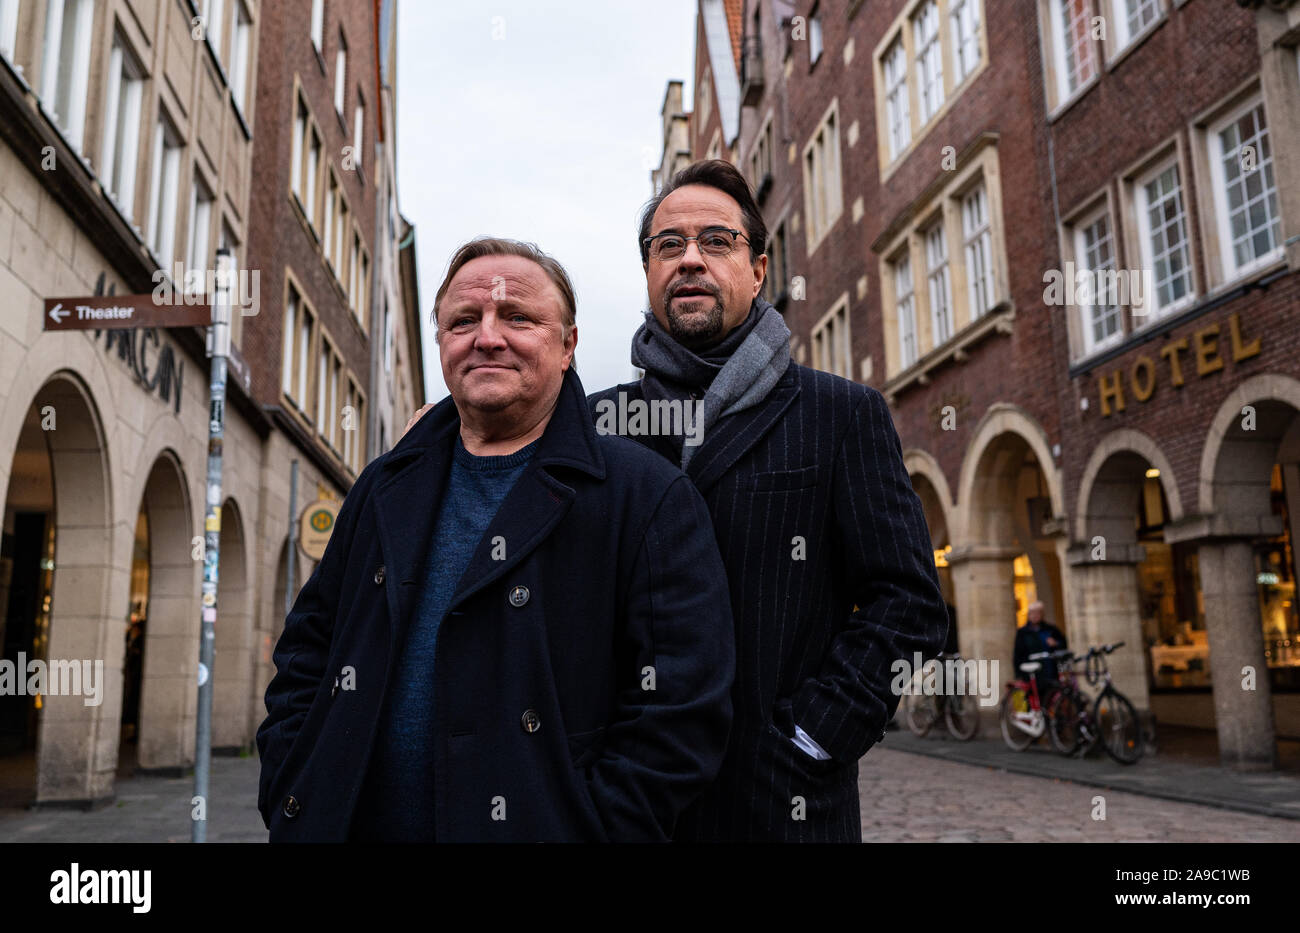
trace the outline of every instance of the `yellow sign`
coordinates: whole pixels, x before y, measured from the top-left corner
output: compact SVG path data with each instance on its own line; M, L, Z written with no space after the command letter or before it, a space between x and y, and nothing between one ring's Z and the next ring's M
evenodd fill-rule
M1190 347L1187 336L1167 342L1160 348L1159 355L1167 365L1169 385L1176 389L1185 385L1182 353L1190 353L1190 361L1194 361L1198 379L1224 369L1223 347L1218 343L1221 336L1226 336L1230 343L1233 364L1260 354L1261 338L1247 339L1242 332L1239 314L1235 312L1227 318L1228 334L1222 335L1219 323L1206 326L1193 333ZM1144 354L1135 359L1128 374L1128 385L1134 399L1139 402L1146 402L1155 394L1160 368L1151 356ZM1110 375L1099 374L1097 381L1102 417L1109 417L1114 412L1123 412L1126 407L1124 370L1116 368Z
M337 518L339 502L328 499L321 499L305 507L300 516L299 545L304 555L314 560L320 560L323 556Z

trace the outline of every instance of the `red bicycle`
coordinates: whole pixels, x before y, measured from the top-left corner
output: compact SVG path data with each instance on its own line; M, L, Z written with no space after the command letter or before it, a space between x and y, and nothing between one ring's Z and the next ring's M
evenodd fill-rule
M1007 683L1000 709L1000 726L1005 743L1014 750L1021 752L1047 731L1047 710L1056 693L1055 688L1047 698L1040 697L1036 680L1032 675ZM1055 651L1034 653L1028 656L1029 660L1020 665L1020 671L1027 675L1031 675L1041 668L1041 661L1050 658L1060 659L1072 654L1066 648Z

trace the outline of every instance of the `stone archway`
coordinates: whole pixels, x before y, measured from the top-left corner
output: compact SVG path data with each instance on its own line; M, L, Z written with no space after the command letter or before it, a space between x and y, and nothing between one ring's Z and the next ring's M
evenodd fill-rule
M249 713L253 687L254 634L246 550L248 545L241 512L233 499L227 499L221 510L219 565L214 647L214 685L212 735L212 748L232 752L248 747L253 738L248 731Z
M1082 473L1075 519L1076 544L1070 549L1071 581L1070 601L1073 631L1080 641L1079 646L1123 642L1125 646L1109 659L1109 667L1118 687L1130 698L1144 717L1150 708L1146 634L1143 629L1144 608L1141 581L1144 573L1166 570L1167 547L1162 532L1150 535L1152 555L1138 541L1138 515L1156 511L1162 526L1182 520L1183 512L1178 484L1166 455L1147 434L1127 428L1111 432L1095 447ZM1147 495L1154 496L1152 504L1145 501ZM1171 560L1168 575L1173 580Z
M196 721L199 606L196 596L201 559L196 559L192 505L181 462L175 452L167 448L158 455L148 473L139 507L146 517L148 528L147 610L144 631L144 660L140 704L138 763L142 770L177 773L193 763Z
M9 407L3 431L15 440L12 455L5 461L5 519L13 522L19 509L29 516L43 515L41 539L52 529L52 563L39 586L44 590L29 632L16 633L13 627L28 620L14 617L6 618L6 633L15 636L15 647L33 633L38 641L24 649L48 661L76 662L93 680L82 680L81 695L44 695L36 712L36 745L33 763L20 791L28 802L94 802L111 796L116 760L115 717L120 701L121 646L109 635L110 629L120 636L105 611L113 584L112 486L107 436L93 391L78 373L62 369L51 374L19 416L16 406Z
M920 500L930 535L932 547L936 553L936 567L944 600L951 607L950 612L955 614L956 600L950 566L940 553L953 544L951 522L953 506L946 478L934 457L925 451L913 448L904 452L903 459L915 492Z
M1259 548L1291 533L1273 507L1274 476L1281 474L1291 511L1300 501L1300 382L1285 376L1263 374L1241 382L1225 399L1212 421L1202 453L1198 490L1201 525L1198 559L1209 641L1215 712L1221 762L1241 770L1267 770L1276 766L1276 725L1269 659L1261 610L1261 576L1257 556ZM1295 511L1288 512L1294 526Z

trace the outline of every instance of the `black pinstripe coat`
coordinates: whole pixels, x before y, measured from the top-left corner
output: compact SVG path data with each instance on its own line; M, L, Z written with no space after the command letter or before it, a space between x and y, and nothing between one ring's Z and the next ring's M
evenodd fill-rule
M872 388L792 363L762 404L721 420L708 431L686 470L707 502L728 578L737 642L733 729L719 779L682 815L673 838L682 841L862 841L857 780L859 758L882 736L900 701L890 688L893 662L917 652L930 659L944 646L948 622L935 571L931 541L921 507L902 462L901 446L884 398ZM832 758L819 762L791 743L796 721ZM590 406L626 391L628 400L643 399L640 383L629 383L589 396ZM643 435L635 439L675 460L667 440Z

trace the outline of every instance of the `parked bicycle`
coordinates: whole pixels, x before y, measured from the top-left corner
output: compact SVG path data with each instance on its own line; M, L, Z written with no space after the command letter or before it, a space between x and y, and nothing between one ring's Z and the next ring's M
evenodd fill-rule
M924 675L918 671L913 680L911 692L905 695L905 716L909 729L918 736L924 737L941 718L946 724L949 732L957 739L968 740L974 737L979 727L978 697L949 690L953 685L945 682L944 678L948 666L945 662L950 660L957 664L962 663L959 654L940 653L936 658L938 684L938 692L930 694L918 690L917 679Z
M1040 697L1037 682L1032 674L1041 668L1043 660L1050 658L1060 660L1070 656L1070 652L1066 649L1028 654L1028 660L1020 665L1020 671L1027 676L1007 683L1001 703L999 717L1001 730L1005 743L1014 750L1021 752L1047 731L1047 711L1056 693L1055 687L1046 698Z
M1136 710L1132 703L1114 687L1105 658L1123 645L1124 641L1092 648L1082 657L1085 667L1085 679L1090 686L1103 685L1095 700L1090 701L1079 688L1072 672L1055 694L1049 706L1049 719L1052 744L1060 753L1068 755L1086 755L1099 741L1114 761L1125 764L1135 764L1142 756L1145 744Z

